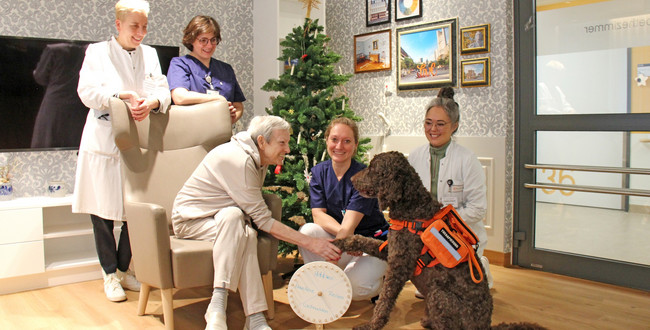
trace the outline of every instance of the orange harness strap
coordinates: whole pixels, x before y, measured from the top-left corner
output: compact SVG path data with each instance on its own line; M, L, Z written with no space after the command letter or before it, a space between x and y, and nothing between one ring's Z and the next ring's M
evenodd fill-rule
M424 221L413 221L389 219L390 229L397 231L401 230L405 228L417 235L419 235L428 227L432 224L435 218ZM439 263L431 253L428 247L425 244L417 261L417 266L415 272L416 276L420 274L425 267L432 267ZM387 245L389 241L385 241L379 246L379 251L382 251Z
M397 231L401 230L405 228L417 235L421 235L424 230L430 226L436 219L434 214L434 218L424 221L411 221L390 219L389 221L391 225L390 229ZM424 268L428 267L432 267L440 263L433 254L428 246L425 244L420 252L420 256L417 261L416 268L413 275L417 276L420 275ZM477 260L474 254L470 252L470 257L468 261L472 278L475 283L480 283L484 279ZM385 241L379 246L379 251L382 251L387 245L389 241ZM476 279L472 266L479 270L479 279ZM467 247L472 250L471 246Z
M398 231L406 228L413 233L419 235L435 220L433 218L423 221L414 221L400 220L390 219L389 221L390 225L390 229Z

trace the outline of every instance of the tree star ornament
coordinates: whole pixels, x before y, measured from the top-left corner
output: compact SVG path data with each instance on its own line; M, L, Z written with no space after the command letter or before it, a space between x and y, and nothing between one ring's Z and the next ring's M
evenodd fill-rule
M637 77L635 79L637 86L646 86L646 82L648 78L648 77L641 73L638 73Z
M304 3L303 8L307 8L306 16L304 17L309 18L310 18L311 8L319 9L318 5L320 4L320 0L299 0L299 1Z

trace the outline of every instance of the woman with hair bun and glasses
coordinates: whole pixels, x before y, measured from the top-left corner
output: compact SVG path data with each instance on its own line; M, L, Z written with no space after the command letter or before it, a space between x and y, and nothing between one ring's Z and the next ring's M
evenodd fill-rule
M424 185L430 192L433 198L445 205L453 205L461 217L472 229L479 239L479 246L477 253L485 269L489 286L492 287L492 277L490 272L488 259L482 255L487 241L487 234L482 221L486 213L487 205L485 178L482 166L473 152L456 143L452 138L459 126L459 105L454 100L454 90L450 87L440 88L439 95L428 104L424 120L424 133L429 143L413 150L409 155L408 160L419 175ZM416 296L420 297L416 291Z
M220 26L214 18L207 16L194 16L184 30L183 45L191 52L187 55L173 58L170 63L167 76L173 102L178 105L187 105L207 102L215 100L225 100L229 102L231 121L232 125L243 115L243 103L246 99L239 85L232 67L228 64L211 57L221 40Z

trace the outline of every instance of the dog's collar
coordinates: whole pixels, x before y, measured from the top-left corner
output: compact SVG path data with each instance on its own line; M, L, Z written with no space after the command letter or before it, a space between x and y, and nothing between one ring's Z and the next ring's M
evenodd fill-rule
M390 229L398 231L405 228L415 234L419 235L433 222L435 218L430 218L432 219L426 220L411 221L403 220L389 219Z

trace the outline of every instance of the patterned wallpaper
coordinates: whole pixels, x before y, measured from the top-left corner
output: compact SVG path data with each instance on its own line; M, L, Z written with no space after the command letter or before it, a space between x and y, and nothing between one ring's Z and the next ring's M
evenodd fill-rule
M512 0L423 0L423 17L394 22L394 7L391 12L391 23L366 27L365 20L366 1L326 0L327 34L332 39L329 46L343 57L339 64L342 73L354 73L354 35L389 29L392 35L392 70L355 74L346 85L350 107L364 119L359 125L363 135L382 135L383 123L376 113L383 112L391 123L391 135L422 135L422 122L426 105L437 93L439 89L416 91L396 91L396 29L405 26L431 22L457 17L459 28L487 23L491 25L491 45L489 53L458 56L459 60L488 56L491 62L491 87L455 88L457 101L460 106L461 117L459 130L456 134L460 136L506 136L506 188L505 251L510 251L513 207L514 112L513 32L512 23L513 17ZM386 83L390 88L391 95L385 97L384 90ZM393 8L396 1L391 0Z
M510 234L512 225L512 186L514 115L512 2L507 0L423 0L423 17L395 23L393 15L391 23L369 27L365 27L365 1L326 0L327 32L332 39L329 46L344 57L338 65L343 73L353 73L353 35L391 28L394 48L396 28L414 24L425 23L455 17L459 17L459 27L491 23L491 53L458 57L462 59L486 56L491 58L492 71L490 87L468 88L456 88L456 99L461 107L461 124L457 134L465 136L506 136L507 145L506 202L505 232ZM247 98L243 123L250 121L253 100L252 13L253 0L204 0L190 1L168 0L151 0L151 11L149 19L149 33L144 43L180 46L182 55L186 52L180 41L183 29L191 17L198 14L214 16L221 24L223 40L215 52L215 57L224 60L233 66ZM114 32L113 1L85 0L51 1L7 0L0 3L0 35L24 36L62 39L105 40ZM383 128L381 120L375 115L382 110L392 122L392 135L420 135L425 104L436 94L438 90L396 92L396 56L393 48L392 70L354 75L346 87L351 107L366 120L360 123L362 135L380 135ZM10 164L15 167L14 188L16 197L44 195L47 182L62 179L70 192L73 188L76 162L76 151L50 151L46 152L18 152L0 153L0 164ZM384 87L387 82L391 88L392 95L384 97ZM510 251L511 235L505 235L507 241L503 251Z
M214 56L231 64L236 72L238 80L248 99L244 104L246 110L242 121L247 122L252 114L253 91L253 72L249 69L253 66L252 48L253 21L251 9L253 0L204 0L190 1L168 0L150 0L149 31L143 43L174 46L180 46L182 55L188 53L181 43L182 31L192 17L199 14L212 16L220 23L223 41L217 48ZM111 34L116 33L114 25L114 1L96 0L39 1L25 0L8 0L0 2L0 35L98 41L107 40ZM64 181L69 192L73 190L76 164L76 151L40 151L38 152L16 152L0 153L0 165L9 164L15 168L13 180L14 194L17 197L45 195L48 182L57 180Z

